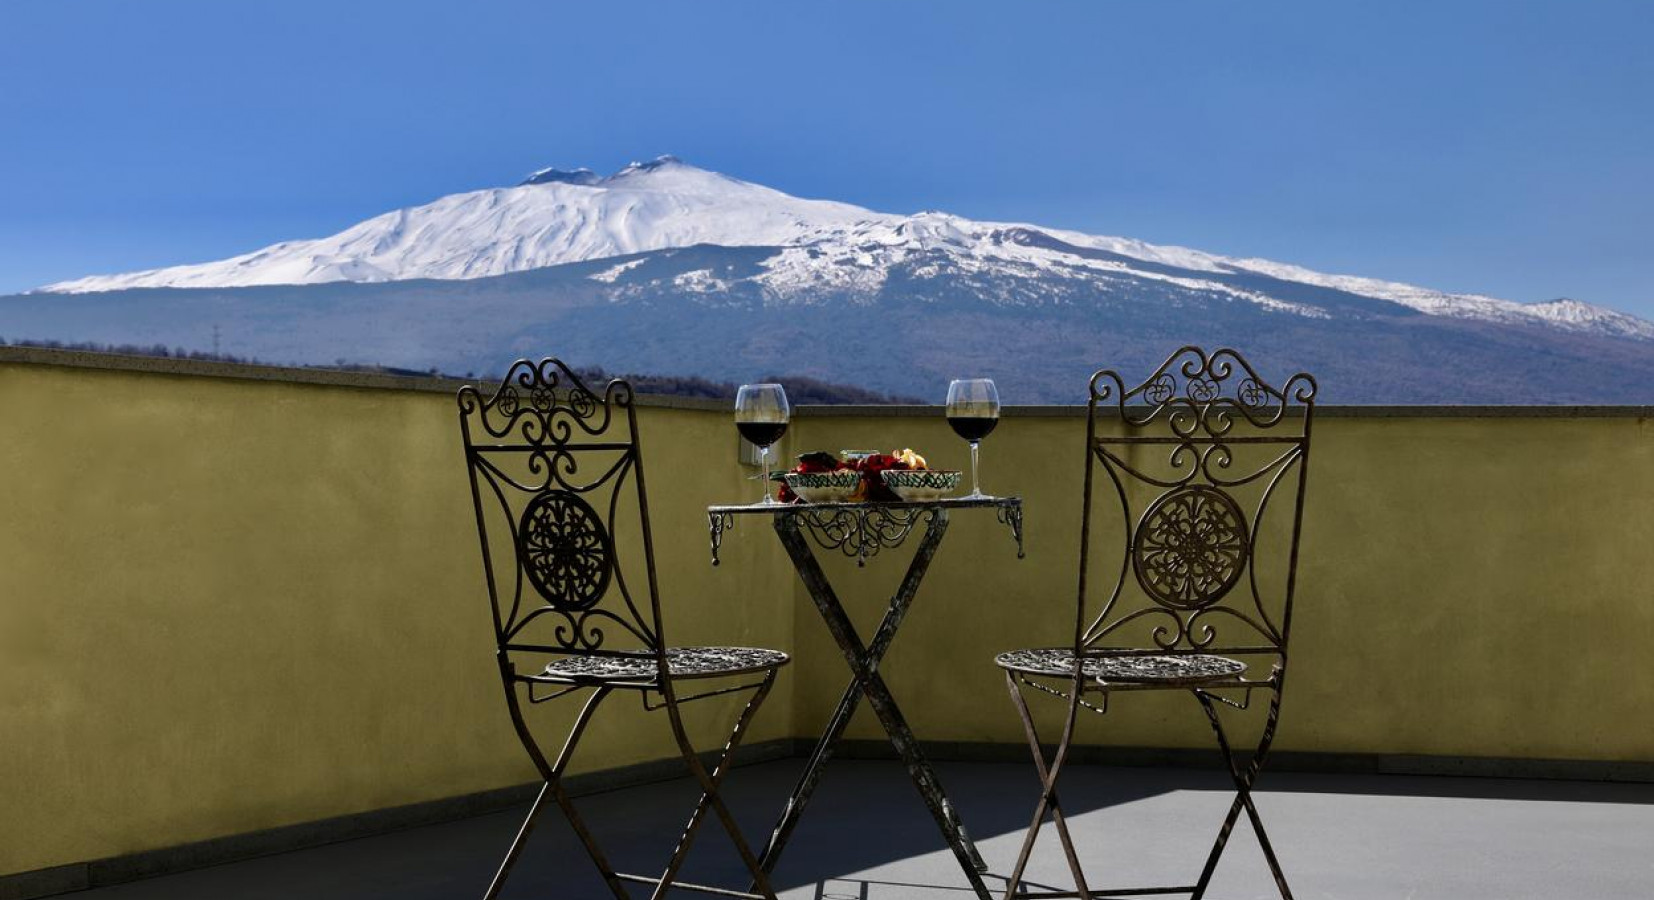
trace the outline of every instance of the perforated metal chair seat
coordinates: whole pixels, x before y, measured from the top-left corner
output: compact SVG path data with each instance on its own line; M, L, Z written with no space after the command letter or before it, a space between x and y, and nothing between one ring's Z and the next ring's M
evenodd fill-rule
M1165 655L1108 657L1088 659L1084 664L1084 673L1091 679L1106 683L1176 685L1202 685L1236 680L1248 668L1244 662L1226 657L1206 654L1169 654ZM1028 675L1068 677L1073 674L1074 650L1066 647L1016 650L997 655L996 662L1001 668Z
M667 648L668 671L671 678L708 678L760 672L779 667L789 662L788 654L770 649L737 647ZM615 681L637 682L654 681L658 673L656 661L652 655L621 657L595 656L568 657L549 663L536 679L577 683L599 683Z

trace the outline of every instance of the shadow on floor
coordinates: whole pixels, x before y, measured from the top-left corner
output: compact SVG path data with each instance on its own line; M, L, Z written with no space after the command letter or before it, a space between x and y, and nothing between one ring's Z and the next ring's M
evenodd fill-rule
M1628 898L1654 897L1654 786L1427 777L1265 773L1257 800L1298 896L1351 900L1467 900L1549 896ZM525 811L514 810L87 892L86 900L185 900L189 898L415 900L479 897ZM888 761L835 760L775 876L784 900L883 900L967 897L970 893L900 765ZM1216 771L1075 766L1064 779L1064 799L1092 884L1187 884L1194 879L1231 796L1228 778ZM619 869L644 874L658 873L697 796L685 780L586 796L576 801ZM937 769L993 871L1006 872L1015 858L1038 788L1031 766L956 762ZM596 900L610 896L555 808L544 817L504 893L503 900ZM726 795L751 840L761 845L801 763L789 760L738 769L727 782ZM1249 829L1241 824L1213 883L1216 897L1268 897L1274 892ZM705 883L745 887L744 872L715 819L705 822L683 877ZM1048 828L1029 873L1032 881L1060 889L1070 885L1053 834Z

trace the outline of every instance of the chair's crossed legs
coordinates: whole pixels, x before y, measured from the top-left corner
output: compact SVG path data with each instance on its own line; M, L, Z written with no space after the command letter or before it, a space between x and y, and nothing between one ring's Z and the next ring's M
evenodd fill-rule
M1070 747L1081 695L1075 690L1069 700L1061 738L1051 761L1047 764L1031 714L1013 673L1008 670L1005 674L1009 691L1023 724L1042 789L1030 827L1026 833L1022 848L1007 885L1006 900L1025 895L1017 893L1035 842L1048 812L1052 815L1076 886L1073 896L1090 900L1092 895L1086 883L1056 792L1056 784Z
M1087 885L1057 794L1057 784L1070 750L1082 693L1072 689L1063 695L1068 705L1061 738L1051 759L1047 761L1032 717L1015 675L1007 670L1005 675L1011 697L1022 721L1042 790L1007 888L1004 900L1075 897L1082 898L1172 894L1189 894L1192 900L1203 898L1242 809L1246 811L1283 900L1292 900L1292 895L1251 796L1254 783L1266 759L1275 734L1281 697L1278 685L1272 689L1267 721L1257 748L1244 766L1237 758L1218 715L1212 695L1200 689L1191 690L1210 721L1237 793L1205 862L1197 884L1171 887L1093 889ZM1076 888L1072 891L1019 891L1035 842L1048 816L1053 820Z
M513 725L545 782L484 896L484 900L496 899L549 798L556 801L616 900L631 900L624 883L633 882L653 885L652 900L661 900L673 887L729 896L777 900L764 870L719 793L731 767L732 757L753 717L774 683L775 671L771 670L754 692L736 722L712 770L708 772L684 731L677 706L686 700L674 700L665 704L684 763L703 791L662 875L655 877L620 873L612 866L573 803L563 784L563 773L597 706L616 689L610 686L597 686L577 717L555 762L550 764L524 721L516 690L508 683L508 696ZM681 882L676 879L708 810L714 811L753 880L753 891L745 892Z
M1269 712L1260 742L1249 763L1243 768L1238 762L1223 728L1211 695L1197 689L1194 693L1208 717L1236 788L1236 796L1226 816L1222 828L1204 867L1194 897L1202 897L1243 806L1246 811L1279 891L1284 900L1292 900L1292 895L1270 841L1251 796L1253 786L1267 756L1274 737L1279 715L1281 693L1278 686L1271 692Z

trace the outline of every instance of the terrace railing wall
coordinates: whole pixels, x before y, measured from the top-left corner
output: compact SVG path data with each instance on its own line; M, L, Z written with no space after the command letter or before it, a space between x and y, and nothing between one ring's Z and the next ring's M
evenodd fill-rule
M117 877L365 828L385 809L466 810L455 798L484 797L536 780L501 708L452 397L458 382L0 348L0 402L9 423L0 442L0 776L8 813L0 818L0 895ZM1299 640L1274 765L1654 780L1654 479L1654 409L1322 408L1294 626ZM991 660L1002 649L1062 643L1044 611L1072 609L1085 419L1082 408L1012 408L982 450L984 489L1024 497L1027 559L1017 561L992 517L956 523L882 671L896 693L926 698L906 708L914 730L945 756L1026 761L1018 726ZM794 656L749 741L757 758L780 756L814 737L839 697L843 664L767 527L725 534L720 568L709 566L705 506L752 496L726 404L646 397L639 426L653 449L650 486L659 567L678 642L711 641L783 648ZM963 468L968 452L933 407L803 409L780 451L917 448L936 465ZM1122 704L1095 733L1092 759L1147 763L1209 753L1204 723L1173 702ZM640 710L596 723L572 771L650 773L676 751ZM833 579L871 581L845 597L862 622L878 619L879 578L895 589L900 560L831 561ZM849 727L868 753L886 744L866 714ZM692 717L709 743L732 709Z

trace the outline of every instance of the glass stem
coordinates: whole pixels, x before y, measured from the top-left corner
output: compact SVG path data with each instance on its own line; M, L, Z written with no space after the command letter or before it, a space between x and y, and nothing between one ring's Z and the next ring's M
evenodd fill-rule
M978 458L978 454L979 442L973 440L970 444L971 453L973 497L977 497L981 496L979 481Z
M762 495L761 502L767 503L771 502L770 488L771 484L771 476L769 458L769 445L765 445L761 447L761 456L764 472L764 476L761 489Z

